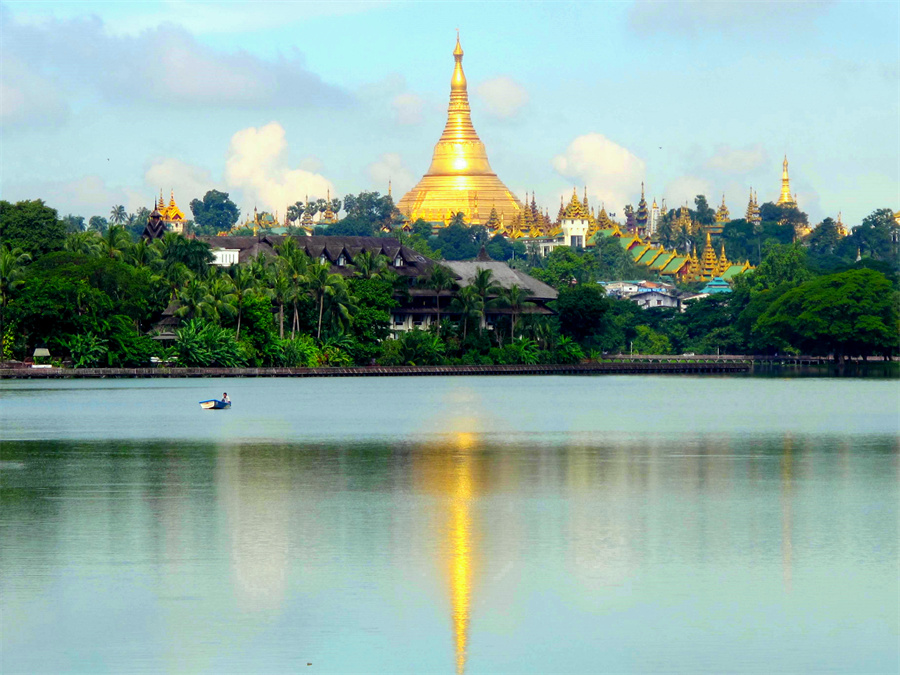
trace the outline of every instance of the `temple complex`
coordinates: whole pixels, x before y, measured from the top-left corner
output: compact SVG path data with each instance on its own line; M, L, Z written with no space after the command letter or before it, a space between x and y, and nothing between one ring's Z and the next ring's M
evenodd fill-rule
M468 224L485 224L491 211L495 209L501 224L509 226L516 217L521 215L525 207L500 180L490 167L485 147L475 131L471 119L466 80L462 65L463 53L458 37L453 54L455 62L451 83L451 89L447 123L434 151L430 167L422 178L397 204L399 211L412 222L420 218L431 223L446 223L453 214L463 212Z

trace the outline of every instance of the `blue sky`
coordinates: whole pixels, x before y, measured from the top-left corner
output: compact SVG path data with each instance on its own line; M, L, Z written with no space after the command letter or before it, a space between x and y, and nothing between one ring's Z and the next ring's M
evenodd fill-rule
M535 190L538 202L555 214L561 195L586 184L593 200L616 212L638 198L643 180L649 197L676 207L701 192L717 203L723 194L734 216L743 213L751 186L763 201L778 199L782 156L789 156L793 190L814 222L842 211L845 224L854 225L875 208L900 208L900 2L648 2L632 2L546 3L263 2L259 3L133 2L9 2L0 4L0 191L4 199L42 198L65 214L104 215L118 202L133 210L172 188L183 207L212 187L228 191L243 210L278 209L300 199L372 189L384 192L391 177L397 199L425 172L445 119L456 27L460 29L474 122L497 174L518 195Z

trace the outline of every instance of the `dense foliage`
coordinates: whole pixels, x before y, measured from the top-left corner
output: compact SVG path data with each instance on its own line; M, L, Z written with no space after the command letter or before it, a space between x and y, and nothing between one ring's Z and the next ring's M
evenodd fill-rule
M438 264L430 276L417 282L437 295L436 326L393 335L391 314L411 290L383 258L358 255L349 276L333 273L330 266L309 258L291 238L278 247L275 256L262 256L227 270L213 265L210 248L202 242L171 233L151 243L135 238L135 219L118 206L86 228L83 217L63 217L41 202L0 203L0 352L3 358L25 358L39 345L76 367L147 365L151 359L182 366L323 366L383 364L484 364L572 362L606 353L807 353L846 356L895 355L898 350L897 228L888 209L877 210L848 236L841 236L834 221L827 219L802 243L792 241L793 224L765 220L755 229L738 220L727 224L722 239L728 248L733 240L762 256L756 270L737 277L732 291L688 303L684 309L642 309L631 301L608 298L596 281L649 277L648 269L636 266L617 238L605 237L586 250L558 247L545 257L500 237L489 239L483 227L467 225L459 213L451 225L436 231L420 220L402 235L404 243L434 258L473 258L482 248L559 290L553 316L540 315L522 287L497 287L489 271L481 270L472 284L460 289L447 269ZM396 226L397 214L390 197L375 193L346 196L345 231L375 235ZM218 229L236 221L227 194L212 192L191 205L199 227ZM292 206L298 217L307 209L340 209L340 200ZM708 220L711 207L698 198L696 214ZM769 218L788 217L766 206L761 211ZM156 336L151 329L165 317L161 330L169 335Z

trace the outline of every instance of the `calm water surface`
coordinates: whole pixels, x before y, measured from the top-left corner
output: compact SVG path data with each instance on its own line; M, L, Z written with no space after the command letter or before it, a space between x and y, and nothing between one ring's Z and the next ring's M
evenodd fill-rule
M195 380L0 382L0 673L294 673L723 673L896 673L900 668L898 537L900 389L896 380L601 376L585 377ZM235 403L230 411L201 411L196 403L226 390Z

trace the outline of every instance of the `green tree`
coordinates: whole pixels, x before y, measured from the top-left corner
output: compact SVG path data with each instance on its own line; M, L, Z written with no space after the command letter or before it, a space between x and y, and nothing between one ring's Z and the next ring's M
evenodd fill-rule
M195 199L190 202L190 207L193 215L196 231L202 234L216 234L220 232L229 230L239 221L240 211L234 202L230 200L228 193L210 189L204 196L202 200Z
M369 251L363 251L358 254L352 263L355 269L355 276L364 279L374 279L382 277L388 269L386 257L380 254L374 255Z
M641 354L649 354L653 355L668 354L672 352L672 347L668 337L660 333L645 325L640 325L636 327L636 337L633 342L633 348L636 353Z
M366 232L370 234L379 231L383 228L391 225L396 209L392 197L375 192L362 192L357 195L349 194L345 196L343 205L345 212L345 217L339 222L343 228Z
M175 348L179 365L187 367L214 367L231 368L246 366L246 358L233 332L228 329L193 318L176 331Z
M394 295L391 279L375 276L368 278L360 276L349 280L349 292L356 301L357 309L353 316L350 332L354 340L351 350L355 362L366 365L381 354L381 342L390 336L391 310L399 304Z
M754 289L760 290L772 289L783 284L795 286L811 278L812 274L807 263L807 250L799 243L791 244L772 244L767 247L765 257L758 267L748 277L748 281Z
M11 250L5 245L0 245L0 340L4 336L6 327L5 320L6 309L11 293L24 283L23 278L26 266L31 260L31 256L18 248Z
M782 348L792 347L804 353L819 354L833 354L836 359L846 356L881 354L890 355L896 352L898 344L898 294L883 274L867 269L859 269L825 276L810 280L789 291L773 302L759 318L754 329Z
M100 243L100 251L107 257L116 259L121 258L131 243L131 237L123 225L112 225L103 233Z
M560 331L578 342L582 342L599 332L604 324L604 316L611 306L602 288L596 284L579 284L574 286L563 288L559 293L556 303L560 326Z
M114 205L111 209L109 222L115 225L124 225L127 219L128 213L123 205Z
M340 275L330 273L330 264L318 262L309 266L304 278L306 288L316 304L318 313L317 332L316 336L317 340L321 339L322 326L325 303L325 296L333 295L338 291L338 287L344 283Z
M511 340L515 338L517 321L519 316L523 310L534 305L534 302L528 300L528 294L527 290L515 284L512 285L501 290L496 301L501 306L509 308L511 317L510 338Z
M702 225L710 225L715 222L715 210L708 205L706 195L697 195L694 200L696 208L695 213L696 220Z
M865 217L860 225L854 228L849 236L844 239L844 246L845 256L852 256L855 260L857 249L863 257L870 257L876 260L889 262L894 270L898 270L898 246L900 246L900 228L893 219L893 211L887 208L877 210Z
M236 266L231 272L233 287L234 302L237 312L237 318L236 339L240 340L241 326L241 322L244 308L249 299L258 294L258 283L250 268L245 266Z
M66 232L70 234L83 232L86 228L85 219L81 216L76 216L72 214L68 214L61 219L65 224L66 228Z
M96 214L89 219L89 230L102 234L105 233L109 226L107 219Z
M440 303L442 294L452 290L456 285L453 273L446 267L439 265L434 265L431 270L427 283L427 287L436 292L436 311L437 331L440 335L441 325L441 307Z
M468 326L471 321L476 321L476 326L480 326L480 321L484 313L485 304L484 297L479 293L477 288L473 285L462 287L453 299L450 307L452 311L460 315L460 321L463 331L463 341L466 340L468 333Z
M12 250L19 248L24 252L36 257L51 251L57 251L62 249L65 241L67 226L65 222L59 219L56 210L46 206L42 200L21 201L14 204L0 200L0 244L5 245Z

